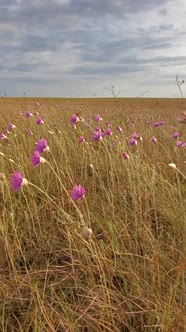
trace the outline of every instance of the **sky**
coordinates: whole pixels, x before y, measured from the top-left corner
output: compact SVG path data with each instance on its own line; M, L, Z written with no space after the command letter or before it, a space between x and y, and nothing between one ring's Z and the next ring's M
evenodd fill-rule
M158 97L180 97L179 89L175 82L177 75L179 81L186 80L186 0L32 0L0 0L0 95L14 96L55 97ZM186 83L181 86L183 94L186 98Z

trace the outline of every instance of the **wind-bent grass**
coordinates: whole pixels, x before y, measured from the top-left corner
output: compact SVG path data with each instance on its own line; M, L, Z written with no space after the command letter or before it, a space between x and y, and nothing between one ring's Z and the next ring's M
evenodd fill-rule
M170 125L176 126L181 135L181 139L186 141L186 135L181 124L177 123L172 111L166 114L163 107L156 112L150 110L138 100L139 106L126 105L113 100L96 105L74 101L68 103L63 100L57 102L42 100L39 107L31 100L27 102L27 108L33 112L37 111L46 122L38 127L35 122L37 116L27 119L18 115L20 107L25 115L25 101L8 103L5 98L1 100L2 114L1 131L5 129L10 119L17 126L8 135L8 139L0 142L0 172L4 173L7 179L0 181L0 299L0 331L46 332L50 331L67 332L116 332L173 331L184 332L186 324L186 291L185 287L186 251L186 174L185 170L186 152L185 148L178 149L170 134L175 130ZM34 169L31 164L31 156L35 148L35 144L41 137L47 137L50 151L42 154L47 161ZM9 182L11 173L19 168L30 183L15 194L11 189ZM99 125L105 131L105 120L109 120L113 133L99 142L92 141L93 129ZM73 202L69 194L75 184L84 185L86 192L84 199ZM84 121L77 124L76 129L70 128L70 117L79 107ZM135 146L128 146L131 134L135 131L144 139ZM83 226L91 228L94 234L88 240L81 235ZM158 119L166 121L165 125L155 129L154 124ZM97 124L94 119L98 112L104 120ZM122 134L115 131L118 124L124 128ZM82 134L85 138L85 142L79 144L78 139ZM154 134L157 138L157 144L152 143L150 139ZM124 151L128 153L129 159L121 158ZM145 123L150 117L153 123L149 126ZM32 130L33 136L25 132L25 128ZM176 169L169 167L170 163L176 163Z

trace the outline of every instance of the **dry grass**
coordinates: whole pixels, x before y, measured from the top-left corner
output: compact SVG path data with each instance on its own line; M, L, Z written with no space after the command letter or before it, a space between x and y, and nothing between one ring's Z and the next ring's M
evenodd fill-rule
M19 331L24 332L145 332L186 332L186 288L185 280L186 258L186 163L186 148L177 148L175 140L170 135L178 130L181 140L186 141L186 126L177 121L177 117L185 110L186 104L185 100L121 99L81 99L39 99L39 107L34 99L16 99L0 98L1 116L1 133L10 121L17 126L0 145L0 170L6 176L6 180L0 182L0 308L0 331L5 332ZM51 152L43 153L47 162L33 169L30 161L37 139L47 137ZM106 137L100 142L92 142L92 134L96 124L94 118L98 112L104 120L99 126L106 128L104 121L108 120L113 132L112 136ZM22 170L25 176L35 187L29 184L16 193L11 190L9 182L10 175L16 170ZM86 193L85 198L74 203L69 194L73 186L80 183L85 187ZM39 126L35 125L36 115L29 119L18 115L19 109L24 113L28 109L44 117L45 123ZM69 119L77 111L86 121L78 123L75 130L71 129ZM128 142L134 130L144 139L135 146L129 146ZM82 235L82 229L85 225L93 230L93 236L87 241ZM166 121L163 126L155 128L154 123L161 120ZM83 134L86 142L79 144L77 139ZM125 151L129 153L129 159L123 159L121 154ZM175 163L179 171L168 166L169 163ZM117 133L116 126L123 127L123 133ZM157 144L150 142L153 135L157 137ZM33 136L27 133L24 128L33 130ZM90 129L85 125L90 118ZM151 125L145 124L150 119Z

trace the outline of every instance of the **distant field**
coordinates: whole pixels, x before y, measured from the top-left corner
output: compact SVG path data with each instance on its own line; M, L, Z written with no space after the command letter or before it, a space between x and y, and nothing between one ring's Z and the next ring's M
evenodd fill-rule
M183 114L186 109L186 99L115 98L91 99L53 98L12 98L2 97L0 101L0 296L0 332L41 332L186 332L186 150L186 118Z
M35 110L35 102L38 101L39 103L54 107L57 105L63 105L68 110L75 109L77 108L82 111L93 111L93 113L97 111L114 111L118 110L127 112L128 114L136 111L144 113L145 112L150 112L152 111L166 117L172 117L173 113L179 115L182 111L186 109L186 99L167 98L163 99L164 98L26 98L3 98L3 96L0 100L0 104L1 110L9 110L22 108L31 107L33 106Z
M99 106L103 107L107 106L111 107L116 105L120 107L127 107L131 106L144 107L151 107L160 110L164 108L169 109L169 108L173 109L177 109L179 107L186 107L186 99L172 98L114 98L31 98L27 97L21 98L17 98L1 97L1 105L6 104L10 105L23 106L26 104L32 105L36 101L43 103L49 104L50 105L54 105L59 103L63 103L65 105L70 103L74 105L80 105L92 107L100 105Z

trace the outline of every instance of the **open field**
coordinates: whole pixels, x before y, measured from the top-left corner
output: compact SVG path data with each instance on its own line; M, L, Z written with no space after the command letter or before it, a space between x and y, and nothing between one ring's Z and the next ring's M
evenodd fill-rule
M186 125L177 120L186 108L186 99L123 99L117 98L93 99L0 98L0 105L0 289L0 331L5 332L141 332L186 332L186 152Z

